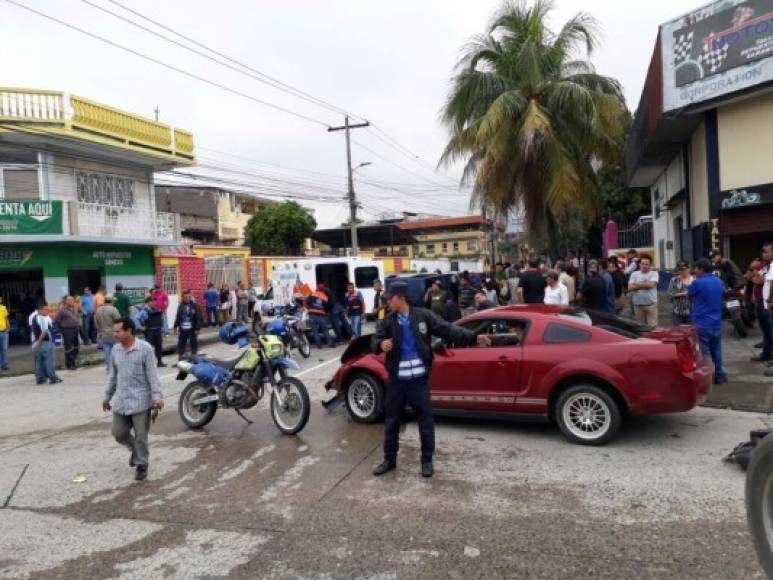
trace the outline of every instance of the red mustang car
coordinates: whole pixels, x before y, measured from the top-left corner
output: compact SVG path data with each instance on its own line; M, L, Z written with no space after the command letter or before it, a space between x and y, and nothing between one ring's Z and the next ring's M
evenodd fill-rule
M625 318L580 308L529 305L504 307L482 311L466 317L456 323L478 333L488 334L493 341L490 347L456 347L438 340L433 346L435 357L430 380L431 396L435 413L475 416L540 417L555 421L567 439L578 444L602 445L618 432L626 415L687 411L703 400L709 393L713 375L713 362L701 356L694 327L653 328ZM382 417L385 384L389 381L383 355L373 355L370 350L370 336L355 340L342 355L342 365L325 388L337 391L337 397L325 404L327 408L343 400L352 418L359 422L375 422Z

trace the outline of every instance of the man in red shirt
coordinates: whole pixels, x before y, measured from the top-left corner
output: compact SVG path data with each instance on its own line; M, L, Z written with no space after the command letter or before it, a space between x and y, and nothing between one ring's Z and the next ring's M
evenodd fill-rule
M151 293L151 297L155 300L156 309L162 312L163 316L163 331L165 335L168 334L168 328L167 310L169 303L169 297L167 293L159 284L155 284Z

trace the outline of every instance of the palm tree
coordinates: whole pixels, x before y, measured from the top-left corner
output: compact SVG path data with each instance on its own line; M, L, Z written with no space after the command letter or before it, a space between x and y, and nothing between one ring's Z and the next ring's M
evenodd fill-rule
M589 57L597 43L596 22L591 16L581 13L573 17L556 33L547 28L546 17L553 7L552 0L536 0L532 5L521 0L506 3L493 19L486 33L475 37L463 50L452 81L452 88L442 111L442 120L450 129L451 137L439 163L448 164L461 160L466 162L462 180L473 184L471 206L487 208L503 213L523 207L527 227L535 233L545 234L555 242L558 226L569 213L581 212L589 216L595 214L598 185L594 169L600 163L620 160L625 104L620 85L616 80L597 74L590 62L581 57Z

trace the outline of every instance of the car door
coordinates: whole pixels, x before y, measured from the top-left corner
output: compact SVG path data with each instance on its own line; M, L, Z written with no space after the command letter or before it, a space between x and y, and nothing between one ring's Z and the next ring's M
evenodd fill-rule
M439 408L498 411L512 411L520 379L520 368L522 357L522 345L527 327L524 320L505 317L494 317L466 322L462 325L476 333L490 335L493 344L489 347L456 347L452 345L436 353L431 375L431 393L433 405Z

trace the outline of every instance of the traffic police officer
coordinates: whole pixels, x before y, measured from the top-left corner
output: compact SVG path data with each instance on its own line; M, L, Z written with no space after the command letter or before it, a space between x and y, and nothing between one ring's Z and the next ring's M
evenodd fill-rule
M405 405L408 401L417 414L421 444L421 473L423 477L431 477L433 473L432 459L435 446L429 380L433 354L430 340L433 335L449 340L456 346L468 346L476 343L487 347L492 343L487 335L477 335L461 326L451 325L427 309L411 306L407 300L407 283L395 282L390 288L388 302L391 312L379 327L373 339L372 347L375 353L386 352L386 364L390 379L386 389L385 415L384 460L373 471L374 475L379 476L395 469L399 444L399 430Z

